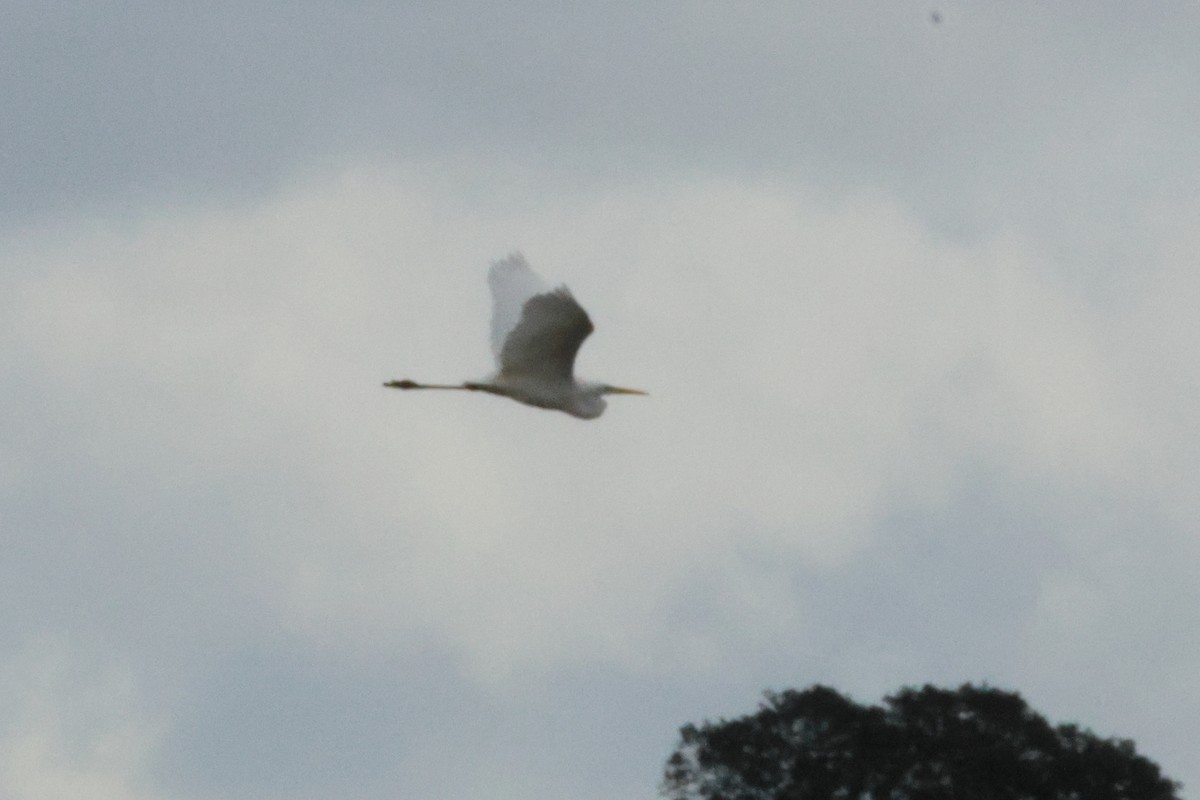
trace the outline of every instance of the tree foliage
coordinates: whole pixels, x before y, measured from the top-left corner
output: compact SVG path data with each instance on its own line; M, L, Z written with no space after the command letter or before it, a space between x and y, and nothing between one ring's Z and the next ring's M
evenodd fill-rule
M1132 741L1102 738L1072 725L1052 726L1016 693L965 684L955 691L929 687L905 689L884 699L882 706L861 706L828 687L818 685L804 691L768 692L756 715L681 728L681 744L667 762L662 789L670 800L1080 800L1177 800L1178 784L1162 775L1158 766L1136 752Z

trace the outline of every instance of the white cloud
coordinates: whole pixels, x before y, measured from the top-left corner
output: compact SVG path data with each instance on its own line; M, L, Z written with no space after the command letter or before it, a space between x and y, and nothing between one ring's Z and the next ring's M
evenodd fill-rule
M361 171L306 186L251 212L184 215L118 237L89 235L50 249L47 269L18 295L19 333L59 392L85 392L106 424L92 450L143 465L154 462L127 435L200 463L284 471L285 496L305 488L320 514L306 525L258 520L246 547L257 565L239 572L263 581L285 618L320 641L394 642L418 631L435 632L460 648L480 676L600 659L640 670L708 669L694 660L699 651L721 663L804 623L805 611L763 563L836 570L887 534L880 522L895 506L943 507L961 492L961 465L981 457L1057 492L1125 485L1122 468L1147 446L1135 387L1108 349L1104 313L1051 279L1036 253L1004 240L968 248L940 243L882 195L852 196L831 207L774 187L701 180L652 192L633 190L537 212L538 226L502 217L446 249L440 230L475 231L476 209L421 173ZM390 395L377 384L402 373L457 380L487 369L485 263L505 235L517 238L551 280L566 279L592 310L599 329L581 357L581 372L652 389L651 398L614 403L605 419L591 426L487 398ZM692 618L676 609L699 595L711 611ZM73 269L85 252L94 259L87 275Z

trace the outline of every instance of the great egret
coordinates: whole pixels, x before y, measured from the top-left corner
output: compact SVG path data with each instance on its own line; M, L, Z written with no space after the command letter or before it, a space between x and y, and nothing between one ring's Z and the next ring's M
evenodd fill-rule
M480 391L503 396L540 408L559 410L583 419L595 419L606 409L605 394L646 395L644 391L576 380L573 374L574 360L581 345L594 329L587 314L564 285L551 290L531 269L519 252L491 264L488 278L493 298L492 343L498 370L485 381L457 384L424 384L409 380L388 381L383 386L401 389L433 389Z

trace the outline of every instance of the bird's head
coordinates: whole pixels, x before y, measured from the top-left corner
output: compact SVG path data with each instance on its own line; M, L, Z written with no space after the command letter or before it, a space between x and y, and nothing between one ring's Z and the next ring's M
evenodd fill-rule
M570 408L564 410L569 414L579 417L583 420L592 420L601 415L608 406L605 395L648 395L640 389L627 389L623 386L611 386L607 384L588 384L576 397Z
M564 409L574 416L584 419L593 419L600 416L607 407L607 403L603 396L609 394L648 395L644 391L602 384L586 384L577 394L569 407Z

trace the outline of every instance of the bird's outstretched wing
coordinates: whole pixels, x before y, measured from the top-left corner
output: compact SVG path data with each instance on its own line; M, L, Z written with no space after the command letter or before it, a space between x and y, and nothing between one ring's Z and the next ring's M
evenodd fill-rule
M500 374L511 377L534 377L548 382L571 381L575 357L582 343L593 332L593 326L586 312L564 286L549 292L533 296L524 304L520 320L507 336L499 357Z
M491 330L491 344L498 368L502 368L501 356L507 337L521 320L525 304L531 297L549 292L550 288L530 267L519 252L515 252L491 265L488 278L493 300L493 312Z

